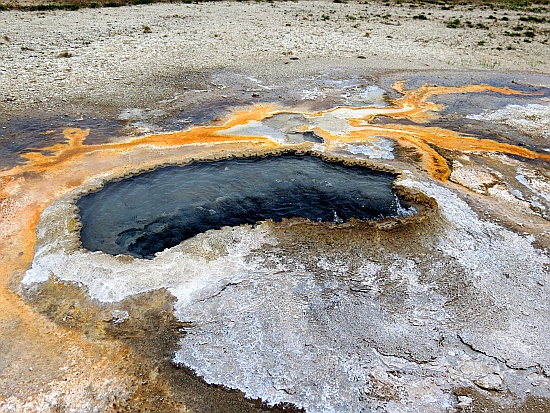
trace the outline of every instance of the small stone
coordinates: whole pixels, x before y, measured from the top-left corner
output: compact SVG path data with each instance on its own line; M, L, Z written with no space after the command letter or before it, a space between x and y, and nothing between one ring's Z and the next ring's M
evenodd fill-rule
M56 56L59 58L69 58L73 56L68 50L65 50L61 52Z
M111 318L107 321L112 323L115 324L119 324L125 322L129 317L129 313L126 311L117 310L113 310L111 313Z
M502 391L503 389L502 383L502 379L498 373L490 373L485 376L473 382L479 387L486 390Z
M472 404L473 400L471 397L465 396L458 396L458 401L457 408L462 409L468 408L471 404Z

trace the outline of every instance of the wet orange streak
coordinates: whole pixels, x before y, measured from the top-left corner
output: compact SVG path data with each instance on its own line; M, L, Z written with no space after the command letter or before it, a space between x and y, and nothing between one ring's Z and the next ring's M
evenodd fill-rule
M40 149L51 153L46 155L40 152L30 152L20 155L27 161L25 165L17 167L7 172L16 175L25 171L44 171L64 162L73 161L95 151L109 151L122 152L146 146L160 148L175 146L198 144L216 144L221 143L248 142L273 147L277 146L274 142L264 137L225 135L218 135L217 133L237 125L245 124L251 121L261 120L273 115L277 110L276 105L258 105L248 110L236 113L224 124L220 126L204 126L196 127L186 131L179 131L170 133L156 134L134 139L130 142L110 143L99 145L82 145L90 131L73 128L68 128L63 132L68 142L60 144Z
M417 89L405 90L404 81L397 81L392 86L393 89L405 95L401 98L394 100L394 102L414 102L418 104L426 102L429 98L435 95L440 95L464 93L469 93L492 92L504 95L517 95L536 96L542 94L532 93L528 93L516 90L506 87L497 87L485 84L477 85L468 85L455 87L441 86L436 86L424 85Z
M447 150L494 152L520 156L525 158L536 159L550 160L550 155L536 152L510 144L502 143L488 139L482 139L436 127L406 126L388 124L384 126L384 130L388 129L397 130L403 133L408 133L420 136L423 141L428 142Z
M506 95L512 95L535 96L541 94L531 93L527 93L505 87L504 88L496 87L489 85L470 85L457 87L437 86L433 86L425 85L417 89L410 90L406 90L403 81L393 83L392 88L404 96L390 100L393 112L388 113L384 113L386 108L373 108L374 113L358 119L349 119L350 125L356 126L362 123L371 121L379 116L384 116L396 119L407 119L419 123L423 123L433 119L434 113L440 111L444 106L440 104L429 102L428 99L437 95L476 93L489 92ZM331 113L345 107L340 106L324 111L308 115L312 117L319 117L326 113ZM365 108L346 108L347 110L359 112Z
M409 105L415 108L405 114L388 115L394 118L405 118L417 122L424 122L428 121L434 117L432 113L441 110L443 106L428 101L429 98L438 95L442 95L464 93L472 93L491 92L506 95L534 95L508 88L501 88L488 85L470 85L457 87L437 86L433 86L425 85L417 89L409 90L405 90L404 81L397 81L391 87L405 96L392 100L392 105L398 108L402 108Z
M379 137L385 137L393 139L402 144L411 144L420 151L424 168L435 178L439 180L447 180L451 172L446 161L432 146L450 150L492 152L496 152L533 159L550 160L550 155L535 152L513 145L498 142L488 139L481 139L445 129L412 125L398 125L394 124L378 125L373 125L372 121L379 116L389 117L395 119L406 119L419 123L427 122L434 117L434 113L440 111L444 106L427 101L431 96L448 94L489 92L507 95L523 95L536 96L541 94L524 92L508 88L502 88L489 85L471 85L455 87L425 85L417 89L411 90L405 90L404 81L398 81L391 86L404 96L391 100L394 113L372 114L359 118L348 119L348 125L358 129L348 133L345 137L316 132L325 139L345 141L350 140L367 140ZM341 107L314 114L316 116L336 111ZM364 108L350 109L359 111Z
M427 143L424 134L420 131L416 133L405 130L402 131L396 128L391 128L389 124L381 127L375 126L351 132L344 138L332 135L326 136L331 140L343 142L349 141L354 142L367 141L382 137L391 139L399 143L400 145L408 147L413 146L418 150L421 157L423 167L433 178L444 181L449 178L451 171L444 157L443 157ZM426 128L419 127L421 130Z
M410 125L386 124L379 126L369 126L359 131L355 131L348 135L354 139L371 139L375 137L384 137L391 138L399 142L406 141L411 143L421 151L424 167L435 179L446 180L450 175L450 170L445 159L434 150L430 145L449 150L456 150L468 152L495 152L519 156L530 159L541 159L550 162L550 155L536 152L520 147L487 139L482 139L441 128Z

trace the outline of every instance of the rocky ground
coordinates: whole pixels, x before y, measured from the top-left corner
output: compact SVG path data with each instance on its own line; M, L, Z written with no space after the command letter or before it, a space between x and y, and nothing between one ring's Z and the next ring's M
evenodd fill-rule
M299 1L295 2L213 2L194 4L148 4L128 7L38 11L16 10L33 3L7 4L15 10L0 11L0 190L2 278L0 290L0 411L160 411L235 412L273 410L427 412L546 412L550 410L549 255L550 178L548 164L550 61L548 5L473 5ZM216 125L235 109L257 104L274 104L306 115L340 106L389 108L387 115L373 111L377 129L361 142L343 136L358 127L349 113L329 112L308 126L326 137L324 147L301 143L300 149L321 155L355 160L400 173L398 186L420 203L421 219L378 226L330 228L300 222L241 227L202 234L148 262L91 254L80 249L74 196L107 180L168 163L290 149L291 145L271 139L225 141L214 146L194 135L145 137L150 133L182 130L214 120ZM439 108L411 95L411 116L399 118L399 89L390 86L401 79L413 90L425 83L452 86L489 83L518 89L527 96L465 89L429 97ZM20 150L59 144L41 157L35 153L21 166ZM279 120L261 124L287 133L291 126ZM436 174L430 159L447 165L448 178ZM492 140L465 142L457 132Z

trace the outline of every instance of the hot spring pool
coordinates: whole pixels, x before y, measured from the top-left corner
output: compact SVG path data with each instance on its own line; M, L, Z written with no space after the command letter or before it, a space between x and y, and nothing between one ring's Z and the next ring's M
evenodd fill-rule
M328 162L314 156L282 155L259 158L247 158L195 163L180 167L171 166L115 182L108 183L99 191L82 197L77 203L82 224L81 240L84 247L92 251L103 251L112 255L125 254L141 258L152 258L155 253L171 247L201 232L271 219L277 221L287 218L300 217L315 221L342 223L353 217L364 220L398 216L405 211L391 186L396 175L357 166L346 166L341 163Z

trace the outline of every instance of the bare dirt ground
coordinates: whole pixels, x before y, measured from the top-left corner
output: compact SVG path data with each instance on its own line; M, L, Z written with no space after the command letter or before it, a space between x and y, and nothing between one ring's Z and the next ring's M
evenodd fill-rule
M4 157L0 169L6 172L19 161L10 155L18 150L55 143L55 135L44 134L19 146L17 141L32 121L44 124L88 127L114 120L132 123L117 134L124 139L160 130L183 128L208 112L224 116L227 107L267 102L306 106L309 110L325 109L342 102L326 92L328 82L401 80L437 70L439 83L458 75L463 85L481 78L504 76L522 87L547 88L550 69L550 23L547 6L458 5L413 3L300 1L292 2L213 2L194 4L150 4L127 7L40 11L0 10L0 137ZM81 288L52 280L22 300L20 281L34 259L35 227L45 206L40 199L54 200L86 180L78 169L60 185L41 185L36 175L18 177L35 191L14 199L2 192L11 184L9 173L0 182L2 224L0 306L0 410L8 412L61 411L158 411L237 412L270 410L259 401L249 401L240 392L209 385L170 363L185 324L174 316L174 297L162 289L128 297L117 303L98 303ZM509 359L498 358L502 348L478 351L486 344L472 326L456 343L449 337L445 345L467 348L457 355L439 357L437 365L430 365L429 356L412 365L378 354L386 367L377 366L370 377L381 405L388 406L400 397L414 404L394 405L394 411L435 411L423 395L440 397L435 404L443 411L548 412L549 373L534 362L509 368ZM548 248L547 218L528 214L534 200L514 198L507 179L525 168L523 179L539 183L538 193L547 193L548 177L544 160L525 166L516 159L477 154L467 156L445 153L454 170L449 179L465 188L460 195L479 216L502 223L516 234L532 235L541 252ZM534 119L535 131L518 125L528 146L547 147L547 116L540 109L517 118ZM496 297L480 296L445 279L440 288L458 288L452 309L480 306ZM457 377L470 377L463 387L445 388L440 383L447 358L462 361L455 366ZM508 232L484 224L470 234L474 241L491 244L494 240L513 236ZM416 271L428 275L442 254L423 245L428 261L408 262ZM534 292L549 284L547 254L529 250L532 257L540 257L541 279L532 279ZM338 272L338 262L356 258L334 254L330 240L318 247L328 258L327 271ZM398 365L417 379L416 386L392 387L400 380L386 372ZM293 242L310 234L278 228L281 243L286 252L294 250ZM458 198L453 198L444 221L461 214L477 225ZM524 293L529 287L498 279L497 295L508 290ZM313 265L298 252L289 253L287 265ZM443 201L447 195L443 190L425 185L420 189ZM189 115L179 124L163 124L176 111ZM521 321L532 308L527 306L509 313ZM390 239L363 248L396 247ZM119 324L117 316L129 311L131 322ZM410 234L405 230L402 235L413 243L423 230ZM354 249L355 238L333 241ZM109 141L111 128L92 139ZM5 8L37 5L37 3L5 3ZM521 258L511 257L513 270L519 272ZM379 258L386 269L395 264L390 258ZM393 286L388 284L385 297L390 303ZM463 236L469 229L448 226ZM264 309L276 305L276 299L262 303ZM503 298L492 311L507 308ZM514 243L501 250L510 256ZM516 236L518 249L528 244ZM409 254L401 245L395 254ZM532 349L535 361L540 348Z
M37 110L61 112L84 106L112 108L145 107L158 101L172 98L187 88L204 89L204 79L195 75L203 71L230 68L258 78L269 79L273 82L333 67L357 68L366 73L383 70L424 70L428 69L550 72L550 23L543 13L494 7L495 9L457 5L446 11L443 6L352 2L339 4L328 1L266 2L218 2L194 4L158 4L118 8L83 9L71 12L61 11L31 12L12 11L0 13L0 82L3 86L0 92L0 109L4 118L22 111Z

